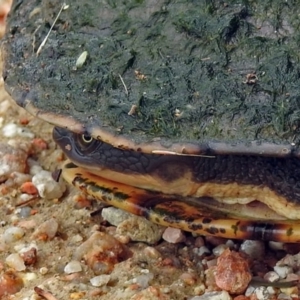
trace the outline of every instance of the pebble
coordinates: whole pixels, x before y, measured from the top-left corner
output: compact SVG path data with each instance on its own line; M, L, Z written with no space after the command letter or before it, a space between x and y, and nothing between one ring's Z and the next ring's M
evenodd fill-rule
M7 228L4 233L3 235L3 239L6 244L8 244L16 241L20 239L25 235L25 231L22 228L14 226L10 226L12 227Z
M0 181L2 182L8 179L10 175L14 172L25 173L26 167L27 154L24 150L14 148L6 144L0 143Z
M136 216L132 216L128 219L127 219L118 225L117 228L116 233L119 235L129 236L132 241L145 242L149 244L154 244L158 242L162 237L163 227L160 226L149 221L142 217Z
M144 274L140 275L135 278L134 278L132 282L137 284L141 287L140 288L144 289L148 287L149 285L149 283L154 277L153 273L147 273L149 274Z
M46 267L41 267L39 271L41 273L39 274L46 275L48 273L49 269Z
M225 250L229 248L228 246L224 244L221 244L217 246L212 250L212 253L216 256L220 256Z
M37 251L35 247L33 247L28 250L21 253L20 254L23 260L25 265L28 266L34 265L37 261Z
M222 291L218 292L208 292L200 296L196 296L189 299L191 300L230 300L232 299L228 293L227 291Z
M270 296L270 295L266 287L262 286L255 289L255 294L258 300L269 300Z
M271 272L267 272L264 276L264 279L268 281L269 282L275 282L279 280L280 278L278 274L274 271L269 271Z
M73 260L71 261L65 266L64 271L66 274L70 274L80 272L82 271L82 267L79 261Z
M52 174L48 171L42 170L32 177L32 182L37 189L40 196L43 198L51 200L53 199L60 198L66 190L66 186L64 182L62 181L57 182L52 178Z
M247 254L251 259L258 259L265 256L265 246L263 242L262 241L246 240L240 245L240 250Z
M270 249L277 251L279 250L283 250L284 248L284 243L280 242L277 242L271 241L267 244L269 244Z
M281 279L283 279L287 277L287 275L293 273L293 271L292 267L286 265L284 266L280 266L276 265L275 267L274 265L274 271L278 274Z
M168 295L164 294L162 290L160 288L152 286L149 286L149 287L138 292L133 296L129 299L132 300L154 300L171 300L171 299Z
M102 275L96 276L90 279L90 283L93 285L91 286L98 287L102 286L107 285L111 278L111 276L109 275L104 274Z
M108 221L111 225L116 226L117 226L124 221L128 219L133 215L129 213L120 209L112 207L106 207L108 208L103 208L101 214L104 220Z
M247 260L242 257L240 253L226 249L217 260L217 264L215 276L215 280L218 287L233 294L243 293L246 289L248 285L252 278L252 276L249 270L249 265Z
M12 270L9 270L7 271L1 275L0 280L0 299L6 294L14 294L18 292L23 288L24 284L23 280L21 278L17 273Z
M101 232L94 232L90 237L77 248L74 254L74 259L79 261L82 259L84 259L88 266L93 270L96 275L108 274L114 269L114 265L126 259L132 255L128 248L113 237L105 233Z
M162 237L164 240L170 243L177 244L175 243L180 243L185 241L185 236L182 230L175 228L174 228L169 227L165 229L163 234Z
M2 128L2 132L4 136L10 138L18 136L22 137L29 138L33 139L35 137L34 133L27 129L28 128L21 127L17 125L14 123L8 123Z
M200 248L193 248L193 252L199 256L201 256L205 254L210 254L210 250L205 246L201 246Z
M50 239L50 240L54 238L57 232L58 228L58 222L53 218L52 218L48 220L39 225L32 235L33 238L39 238L43 240L46 239Z
M13 253L6 257L5 261L7 265L17 271L24 271L26 268L25 264L21 256L17 253Z
M197 249L198 248L205 245L205 241L204 241L203 237L199 236L195 239L194 245Z

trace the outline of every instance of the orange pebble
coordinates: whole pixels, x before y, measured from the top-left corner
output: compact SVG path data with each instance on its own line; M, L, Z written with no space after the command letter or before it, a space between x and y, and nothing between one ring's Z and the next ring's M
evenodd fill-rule
M38 194L38 190L37 189L33 184L32 182L26 182L21 185L20 190L22 193L26 193L31 195L35 195Z
M37 138L33 139L32 143L34 147L40 150L43 150L48 149L48 145L46 141L40 138Z
M19 123L22 125L28 125L29 121L29 119L25 117L21 117L23 118L20 118Z

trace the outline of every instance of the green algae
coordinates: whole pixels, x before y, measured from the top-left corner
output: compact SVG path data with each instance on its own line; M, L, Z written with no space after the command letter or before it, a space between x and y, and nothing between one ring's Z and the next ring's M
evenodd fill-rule
M122 134L140 142L160 137L168 141L195 141L212 140L229 142L258 140L279 143L299 143L299 127L300 105L299 89L300 65L299 57L300 31L300 6L298 1L197 1L187 0L133 1L96 0L88 1L72 1L67 10L63 11L39 57L35 53L48 31L61 6L60 1L38 1L31 0L20 4L16 4L10 19L10 30L5 38L8 55L6 67L6 85L14 88L15 100L22 106L27 90L35 106L43 110L74 117L88 127L101 126L116 134ZM88 51L88 59L81 69L75 70L76 60L83 51ZM29 18L29 14L36 7L41 7L41 13ZM136 109L133 115L127 115L134 104ZM253 74L254 82L248 81L249 74Z

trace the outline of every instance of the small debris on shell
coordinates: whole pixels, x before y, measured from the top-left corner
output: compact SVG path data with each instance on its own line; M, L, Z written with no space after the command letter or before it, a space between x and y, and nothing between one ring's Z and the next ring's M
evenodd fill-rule
M87 51L83 51L78 58L76 62L76 69L78 69L82 67L86 61L88 56L88 52Z
M132 105L128 113L129 116L134 115L136 113L137 109L137 105Z

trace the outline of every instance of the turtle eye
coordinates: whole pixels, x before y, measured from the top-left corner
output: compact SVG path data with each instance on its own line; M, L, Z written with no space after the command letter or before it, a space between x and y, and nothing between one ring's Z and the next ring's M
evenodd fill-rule
M84 134L82 134L81 138L84 143L89 144L93 141L93 138L91 136Z

